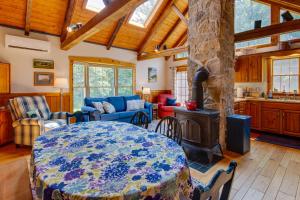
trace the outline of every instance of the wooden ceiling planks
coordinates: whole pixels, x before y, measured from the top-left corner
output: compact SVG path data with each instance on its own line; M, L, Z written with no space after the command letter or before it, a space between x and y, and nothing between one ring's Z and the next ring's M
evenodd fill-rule
M20 28L24 28L25 24L26 6L26 1L28 0L16 0L12 1L4 0L0 0L0 24L4 25L9 26Z

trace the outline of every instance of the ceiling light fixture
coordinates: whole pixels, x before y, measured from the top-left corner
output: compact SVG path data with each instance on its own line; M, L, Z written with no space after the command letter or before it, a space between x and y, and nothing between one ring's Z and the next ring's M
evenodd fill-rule
M83 26L82 23L77 23L75 24L71 24L67 27L67 31L69 32L73 32L77 31Z

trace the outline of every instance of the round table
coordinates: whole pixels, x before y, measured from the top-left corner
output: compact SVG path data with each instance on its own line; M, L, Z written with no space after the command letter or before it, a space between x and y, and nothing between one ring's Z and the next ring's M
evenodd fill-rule
M66 199L70 200L89 199L177 199L188 198L193 190L191 180L190 173L185 155L181 147L171 140L164 136L127 123L98 121L92 122L74 124L52 130L38 137L34 144L32 154L32 174L35 187L38 198L45 199Z

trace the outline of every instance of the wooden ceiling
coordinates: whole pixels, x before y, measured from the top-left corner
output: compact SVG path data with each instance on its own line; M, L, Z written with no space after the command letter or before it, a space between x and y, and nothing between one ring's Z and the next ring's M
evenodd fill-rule
M108 46L108 50L112 46L136 51L140 53L153 51L156 45L165 45L169 48L176 47L184 41L183 35L186 35L187 27L184 21L180 17L180 12L187 17L188 4L188 0L159 0L163 1L154 16L146 28L139 28L128 23L129 18L136 6L133 8L122 17L111 18L102 25L99 32L85 39L85 41ZM27 35L31 31L45 33L58 36L62 35L62 40L72 35L65 32L67 25L80 22L84 25L90 20L98 14L85 9L86 0L0 0L0 25L18 28L26 30ZM144 0L139 2L143 4Z

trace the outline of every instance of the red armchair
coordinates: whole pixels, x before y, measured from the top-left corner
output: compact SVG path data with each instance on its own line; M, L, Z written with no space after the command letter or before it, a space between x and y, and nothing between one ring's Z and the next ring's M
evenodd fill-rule
M176 107L180 106L180 103L176 103L176 106L169 106L165 105L167 104L167 98L173 98L175 97L171 94L159 94L158 97L158 114L159 118L162 118L168 116L174 116L174 107Z

